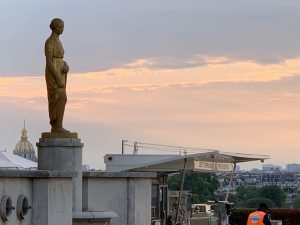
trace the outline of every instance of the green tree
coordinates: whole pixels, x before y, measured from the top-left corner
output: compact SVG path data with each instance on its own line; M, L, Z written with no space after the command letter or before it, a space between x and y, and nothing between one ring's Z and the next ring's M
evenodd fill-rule
M276 207L280 207L279 208L283 206L285 202L286 196L285 192L283 191L281 187L275 185L272 185L268 186L262 186L264 187L260 188L259 193L258 193L261 198L265 198L269 199L273 201Z
M237 192L234 199L235 199L235 203L236 207L256 208L258 206L259 202L264 202L270 206L268 207L281 207L284 205L286 196L285 192L279 187L274 185L270 185L272 186L266 186L259 188L255 186L241 186L236 189Z
M257 197L244 201L242 205L244 206L242 207L249 208L257 208L259 204L259 203L263 202L267 204L269 208L270 206L272 209L275 205L275 203L271 200L267 198Z
M219 183L216 175L214 174L207 173L187 172L185 176L184 189L185 190L191 191L193 195L193 203L205 202L209 200L215 200L215 196L214 193L217 189L219 187ZM179 173L169 176L168 181L168 188L171 190L179 190L180 188L180 184L182 176L182 173Z
M259 188L258 188L255 186L238 186L236 190L235 201L236 205L240 207L244 207L245 200L246 201L250 199L256 198L258 196Z
M293 203L293 208L296 209L300 209L300 195L298 195L295 199Z

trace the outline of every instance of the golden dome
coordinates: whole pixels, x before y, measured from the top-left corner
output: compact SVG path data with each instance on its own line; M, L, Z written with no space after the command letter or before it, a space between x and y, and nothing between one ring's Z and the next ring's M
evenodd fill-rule
M30 155L32 154L35 158L35 152L33 146L28 140L27 131L25 127L25 121L24 123L24 127L22 131L21 132L21 140L17 142L13 151L13 153L20 156L26 155Z

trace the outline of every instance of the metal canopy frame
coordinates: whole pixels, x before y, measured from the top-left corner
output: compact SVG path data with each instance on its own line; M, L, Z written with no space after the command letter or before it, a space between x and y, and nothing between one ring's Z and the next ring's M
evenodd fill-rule
M238 163L255 161L259 161L264 162L264 160L268 159L271 157L268 155L248 154L240 153L222 152L224 151L212 150L214 151L209 151L201 153L192 154L181 156L173 155L175 156L167 159L133 167L129 169L129 171L160 172L172 173L182 171L186 162L186 170L192 171L207 172L219 172L218 170L209 168L195 168L194 161L203 161L213 163L229 163L233 165ZM228 170L225 171L229 172Z
M254 161L259 161L263 162L271 157L268 155L250 154L238 153L226 152L215 150L199 153L181 156L175 156L172 158L149 164L140 166L130 169L130 171L144 171L161 172L172 173L182 171L182 175L178 203L177 210L174 224L176 225L178 220L179 208L181 201L182 193L186 170L202 172L219 172L216 167L209 167L207 168L203 167L199 168L195 168L195 161L199 161L206 162L210 165L218 165L218 163L229 164L233 165L231 171L226 170L231 173L230 182L226 193L225 202L227 202L229 196L230 188L233 182L233 179L237 163L249 162Z

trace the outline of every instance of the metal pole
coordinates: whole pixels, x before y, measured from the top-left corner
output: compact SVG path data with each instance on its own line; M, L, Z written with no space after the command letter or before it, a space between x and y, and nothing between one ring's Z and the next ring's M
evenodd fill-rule
M185 175L186 171L186 164L187 160L185 157L184 161L184 165L183 172L182 176L180 189L178 202L177 213L176 211L175 225L177 224L179 213L179 209L181 202L183 188Z
M133 152L134 156L136 154L138 154L138 143L136 142L134 142L134 147Z
M122 140L122 154L124 154L124 148L125 140Z
M236 163L234 163L234 165L233 170L231 175L229 184L226 195L225 200L226 203L228 200L230 189L231 184L232 186L233 179L235 172L236 167Z

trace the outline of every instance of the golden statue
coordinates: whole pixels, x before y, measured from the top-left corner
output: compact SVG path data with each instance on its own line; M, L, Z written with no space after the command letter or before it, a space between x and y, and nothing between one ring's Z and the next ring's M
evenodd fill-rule
M46 66L45 73L46 82L47 86L48 106L51 127L51 133L65 133L70 131L63 128L63 120L66 102L67 102L66 88L67 78L67 74L69 70L68 64L63 60L64 56L64 50L62 44L59 39L59 35L63 34L64 26L64 21L58 18L56 18L51 21L50 27L52 31L50 37L46 40L45 45Z

